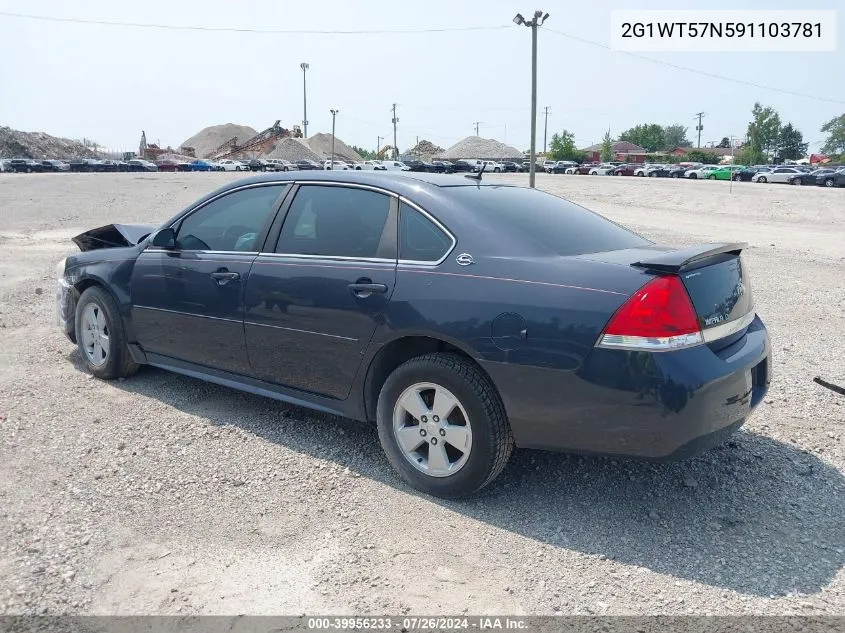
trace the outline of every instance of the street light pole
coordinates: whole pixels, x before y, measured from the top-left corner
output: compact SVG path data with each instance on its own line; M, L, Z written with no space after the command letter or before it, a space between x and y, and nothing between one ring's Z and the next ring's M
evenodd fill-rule
M513 20L515 24L530 27L532 30L532 80L531 103L531 128L530 151L529 180L529 187L535 188L536 160L536 138L537 94L537 32L539 28L550 15L538 9L531 21L526 21L521 14L517 14Z
M335 145L335 119L336 115L339 111L339 109L331 109L330 111L332 115L332 135L331 158L330 169L334 169Z
M377 137L376 155L375 158L378 158L378 154L379 154L381 139L384 137L378 136Z
M303 137L307 139L307 127L308 123L307 116L307 108L306 85L306 72L310 67L308 63L301 63L300 66L303 72Z

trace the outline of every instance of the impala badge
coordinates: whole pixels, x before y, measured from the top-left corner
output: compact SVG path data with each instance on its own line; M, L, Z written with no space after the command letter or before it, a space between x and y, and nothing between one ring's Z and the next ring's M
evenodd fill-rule
M471 254L467 253L462 253L456 257L456 261L458 265L467 266L475 263L473 258Z

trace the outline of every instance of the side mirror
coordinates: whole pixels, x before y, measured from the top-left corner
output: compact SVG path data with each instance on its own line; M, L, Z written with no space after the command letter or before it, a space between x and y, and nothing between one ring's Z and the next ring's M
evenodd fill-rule
M173 250L176 249L176 238L174 229L169 227L162 229L155 234L151 242L153 246L169 250Z

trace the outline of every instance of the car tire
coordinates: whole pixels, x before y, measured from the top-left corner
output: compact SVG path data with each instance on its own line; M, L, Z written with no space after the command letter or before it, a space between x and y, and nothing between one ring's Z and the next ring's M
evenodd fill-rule
M674 178L679 178L679 174L673 174L675 173L669 175L671 176L669 177Z
M693 174L695 173L689 175L689 179L696 179L698 178L697 174Z
M650 177L656 178L657 177L657 173L653 172L649 174L649 178Z
M835 185L834 181L832 178L828 178L824 180L824 186L829 187L834 187Z
M101 286L92 286L84 291L77 302L75 318L75 330L78 349L85 366L95 377L103 379L112 379L129 376L137 371L139 365L134 362L129 352L124 325L115 299ZM105 340L107 349L102 344Z
M717 178L713 175L711 175L706 178L710 180L714 180Z
M760 183L766 183L767 181L767 179L763 176L762 176L758 178L757 182Z
M380 442L391 465L409 485L425 493L444 498L458 498L470 495L495 479L505 466L514 446L513 440L503 404L493 384L479 367L463 356L452 353L434 353L414 358L399 366L387 379L380 392L377 408L377 423ZM456 432L455 437L468 449L463 452L446 438L449 433L436 418L432 407L435 395L453 401L448 423L442 423ZM429 415L413 416L399 403L412 396L416 390L418 403L425 406ZM400 443L398 429L411 429L410 442L417 438L416 428L422 426L419 444L415 447L406 443L404 448ZM439 440L439 465L429 466L427 456ZM428 474L429 468L438 468L438 474Z
M789 183L792 185L796 186L800 186L803 184L801 178L795 178Z

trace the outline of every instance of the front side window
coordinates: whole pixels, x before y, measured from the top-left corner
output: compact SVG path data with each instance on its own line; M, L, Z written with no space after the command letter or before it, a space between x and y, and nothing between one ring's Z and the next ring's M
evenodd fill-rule
M453 241L451 237L424 215L404 202L400 204L399 259L407 261L436 262L442 259L452 247Z
M395 221L392 230L388 222L390 214L390 196L365 189L346 187L309 185L301 186L289 210L282 229L276 251L283 254L358 258L395 258L396 246Z
M257 238L269 221L278 199L287 189L289 185L274 185L244 189L228 194L214 200L188 216L179 225L176 236L178 248L184 250L196 250L249 252L258 250Z

